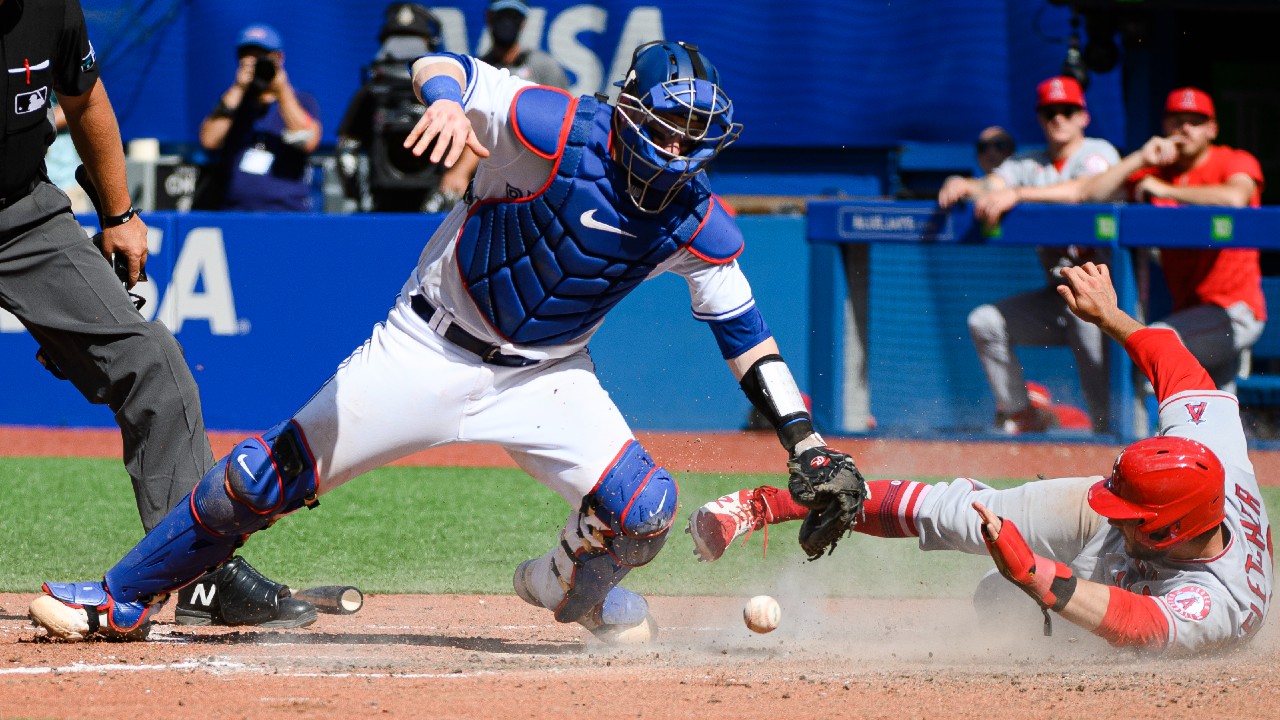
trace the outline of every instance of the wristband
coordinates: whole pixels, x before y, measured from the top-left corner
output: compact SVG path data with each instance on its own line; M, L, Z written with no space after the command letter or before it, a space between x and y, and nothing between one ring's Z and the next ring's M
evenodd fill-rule
M460 105L463 103L461 86L455 78L447 75L437 75L424 82L421 87L421 98L424 104L428 106L435 102L442 100L450 100L456 102Z
M103 229L113 228L124 224L136 216L137 212L135 208L131 206L128 210L121 214L112 216L101 216L100 223Z

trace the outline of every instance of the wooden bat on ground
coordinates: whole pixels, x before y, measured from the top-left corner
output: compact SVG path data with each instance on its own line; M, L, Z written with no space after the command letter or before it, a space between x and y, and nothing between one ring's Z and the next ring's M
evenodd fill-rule
M364 597L362 592L355 586L321 586L299 590L291 591L293 597L310 602L319 611L332 614L348 615L356 613L362 608Z

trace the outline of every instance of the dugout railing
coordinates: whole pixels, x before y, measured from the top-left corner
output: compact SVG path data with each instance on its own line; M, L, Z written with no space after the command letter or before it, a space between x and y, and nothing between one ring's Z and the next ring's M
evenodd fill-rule
M943 211L932 201L864 200L810 201L807 211L807 237L810 253L809 388L818 425L833 432L860 433L876 430L896 437L988 432L994 407L969 337L964 317L973 307L1044 283L1031 248L1038 245L1085 245L1108 249L1121 306L1140 317L1146 316L1146 262L1134 262L1139 251L1154 247L1256 247L1266 250L1280 249L1280 208L1158 207L1124 204L1055 205L1024 203L1008 214L997 228L986 228L974 220L970 204ZM1080 439L1133 440L1149 433L1149 404L1121 347L1109 341L1113 438L1090 436ZM1035 356L1024 360L1028 379L1038 379L1036 372L1055 373L1060 386L1078 385L1068 356ZM1257 373L1240 385L1245 401L1266 402L1280 390L1280 378ZM1255 347L1255 360L1266 360L1272 342ZM1275 307L1280 297L1268 296L1268 302Z

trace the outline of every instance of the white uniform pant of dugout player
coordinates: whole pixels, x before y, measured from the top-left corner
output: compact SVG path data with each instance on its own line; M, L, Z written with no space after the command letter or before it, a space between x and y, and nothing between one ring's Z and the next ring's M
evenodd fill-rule
M580 522L578 507L634 434L600 383L587 350L527 367L494 366L441 338L400 297L384 323L377 324L370 338L340 365L334 376L295 415L314 457L322 494L366 472L417 451L459 442L497 444L504 449L520 468L563 497L571 509L566 528L576 533ZM559 589L559 582L550 576L550 563L536 563L548 577L532 579L535 586Z

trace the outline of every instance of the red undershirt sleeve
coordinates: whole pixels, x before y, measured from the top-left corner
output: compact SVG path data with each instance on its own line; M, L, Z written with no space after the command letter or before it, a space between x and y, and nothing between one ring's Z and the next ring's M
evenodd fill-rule
M1115 646L1141 646L1159 650L1165 649L1169 641L1169 621L1158 600L1152 597L1140 595L1112 586L1107 610L1102 621L1093 633Z
M1174 331L1163 328L1145 328L1132 334L1125 343L1127 351L1135 364L1151 382L1159 403L1177 393L1192 390L1216 390L1216 386L1206 371L1182 343Z

